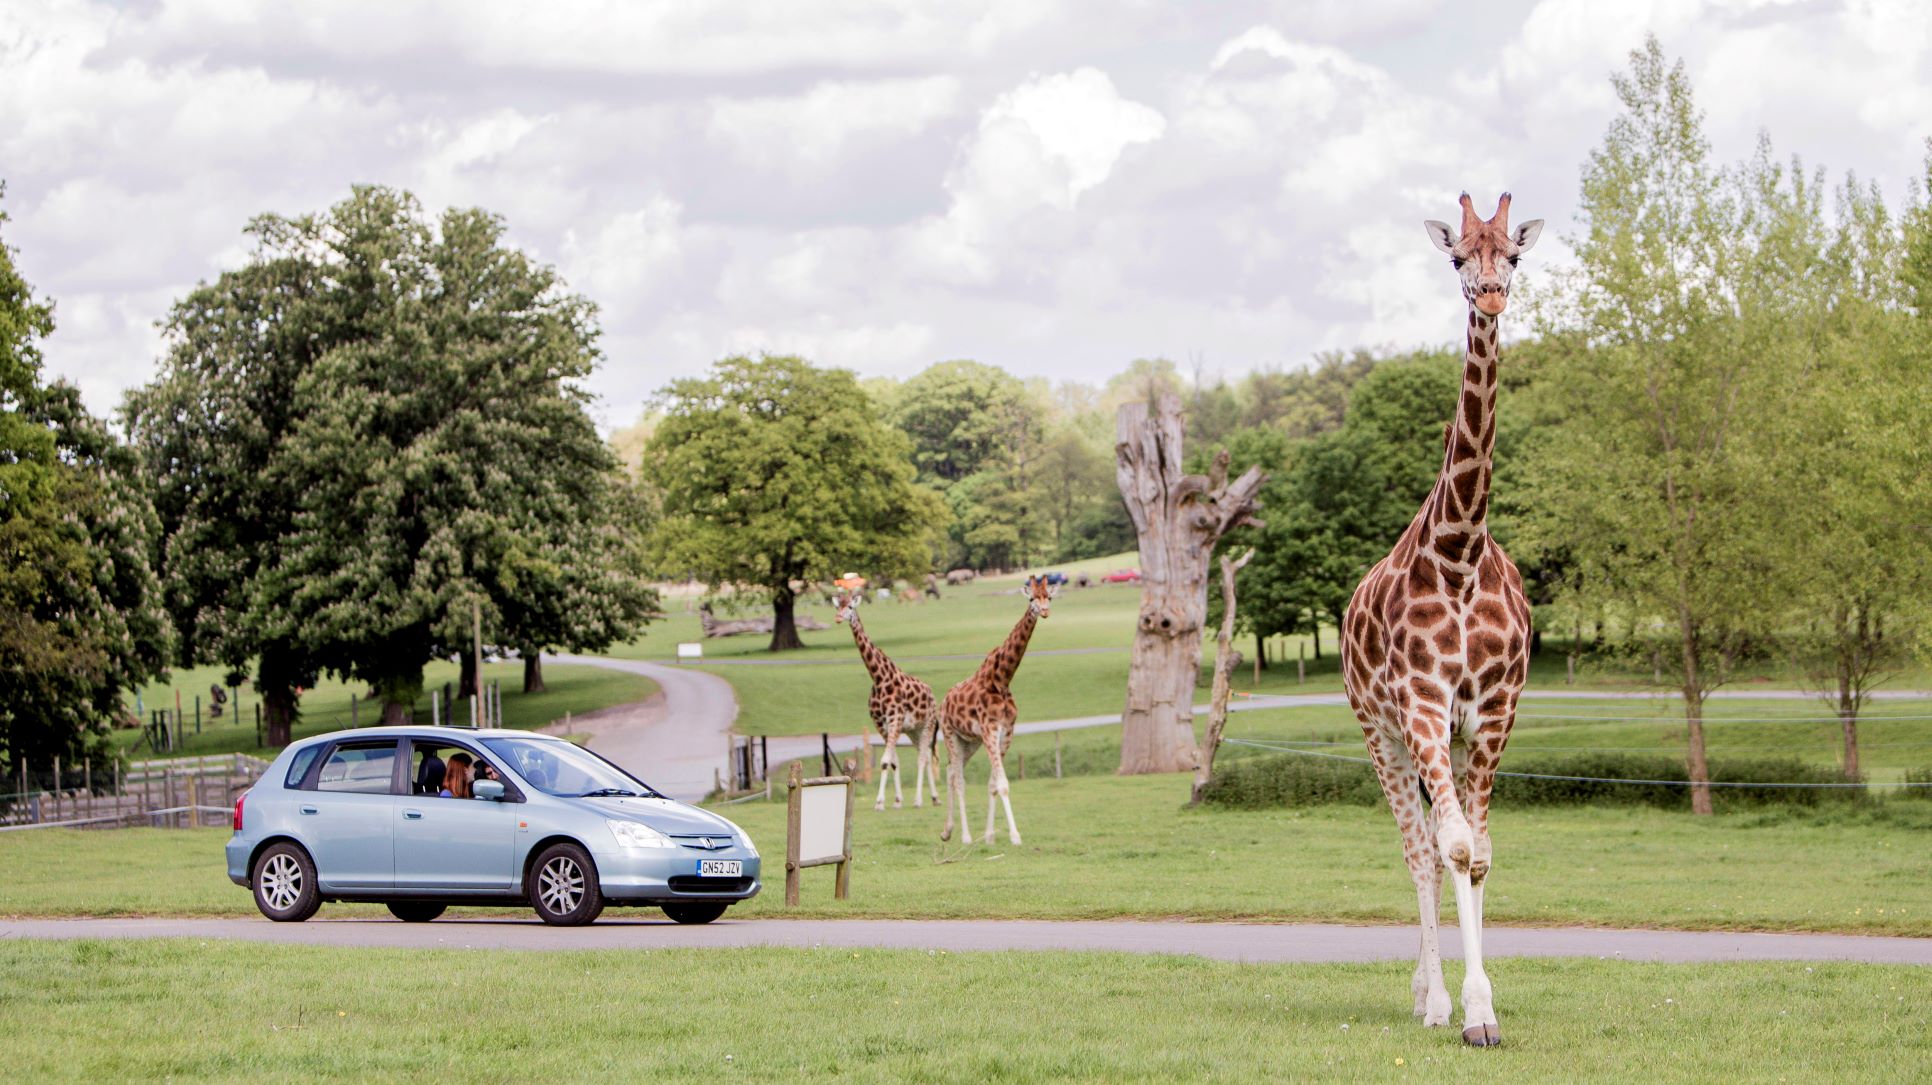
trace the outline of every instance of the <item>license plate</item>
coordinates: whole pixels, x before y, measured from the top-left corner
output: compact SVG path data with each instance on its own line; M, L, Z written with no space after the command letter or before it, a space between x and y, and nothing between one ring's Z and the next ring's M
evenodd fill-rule
M698 875L702 877L738 877L742 875L742 860L699 860L698 867Z

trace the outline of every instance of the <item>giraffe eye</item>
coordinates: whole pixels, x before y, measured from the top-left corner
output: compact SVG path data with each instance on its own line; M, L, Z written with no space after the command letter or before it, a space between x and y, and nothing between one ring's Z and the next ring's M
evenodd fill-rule
M1465 258L1459 257L1452 257L1452 267L1459 270L1464 266L1466 262Z
M1507 258L1512 268L1516 267L1520 261L1520 254L1516 255L1513 255Z

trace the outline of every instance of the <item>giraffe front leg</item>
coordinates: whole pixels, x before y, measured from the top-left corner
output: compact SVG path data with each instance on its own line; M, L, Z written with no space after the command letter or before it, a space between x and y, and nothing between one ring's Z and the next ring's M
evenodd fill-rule
M1402 837L1404 859L1416 890L1421 927L1418 960L1412 979L1413 1011L1429 1028L1448 1024L1452 1008L1441 964L1438 929L1441 866L1427 810L1417 787L1417 769L1405 745L1383 735L1374 725L1364 725L1367 744L1377 775Z
M1474 1046L1493 1046L1501 1042L1500 1029L1493 1003L1493 990L1481 960L1484 891L1488 874L1493 873L1493 851L1487 829L1487 817L1495 773L1513 721L1513 711L1481 722L1467 756L1463 790L1464 810L1472 826L1473 850L1466 900L1458 884L1458 911L1463 920L1467 969L1463 988L1464 1040Z

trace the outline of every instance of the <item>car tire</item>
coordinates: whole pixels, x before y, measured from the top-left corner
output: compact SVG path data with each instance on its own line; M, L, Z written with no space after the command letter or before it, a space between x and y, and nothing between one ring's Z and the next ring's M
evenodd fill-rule
M686 925L697 925L708 924L721 917L726 911L729 905L724 902L680 902L661 905L665 915L676 923Z
M321 902L315 866L305 849L293 842L283 841L270 846L257 857L251 876L254 900L264 917L277 922L301 922L313 917Z
M576 926L591 923L602 913L604 903L595 867L588 853L575 843L557 843L542 851L530 868L528 897L537 914L545 923L560 926Z
M387 903L387 908L395 918L407 923L423 923L432 921L442 915L448 907L443 903L430 901L395 901Z

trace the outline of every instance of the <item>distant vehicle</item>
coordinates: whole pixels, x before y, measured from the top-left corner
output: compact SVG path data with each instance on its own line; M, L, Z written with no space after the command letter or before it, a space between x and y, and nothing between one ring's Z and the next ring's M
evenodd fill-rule
M1137 582L1142 578L1139 568L1123 568L1107 574L1102 578L1103 582L1110 583L1126 583Z
M1051 571L1044 574L1044 578L1050 586L1058 586L1063 585L1068 582L1068 577L1064 572L1056 571Z
M531 906L545 923L569 927L593 922L607 905L659 907L678 924L707 924L760 890L760 853L739 827L718 815L667 798L596 753L554 737L512 730L381 726L335 732L291 744L234 806L234 833L225 849L229 879L252 890L260 912L274 921L305 921L326 901L380 902L405 923L432 921L450 906ZM480 777L459 786L465 758ZM438 797L446 785L473 797Z

